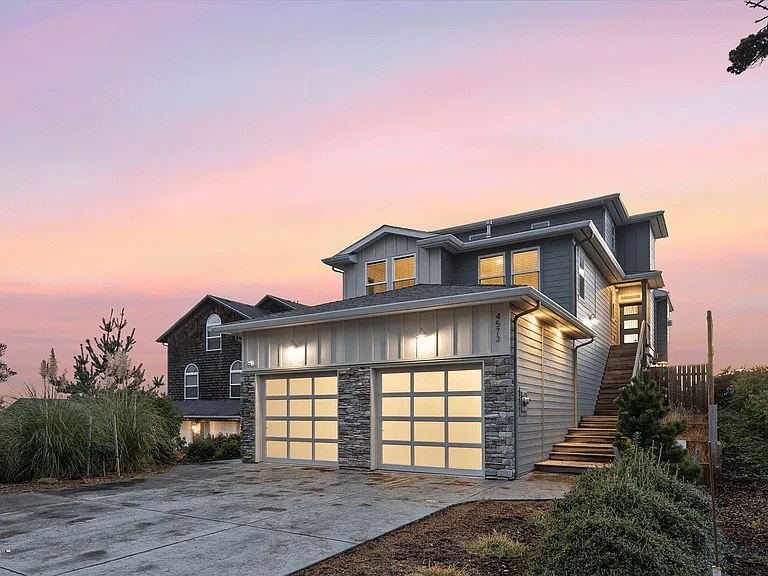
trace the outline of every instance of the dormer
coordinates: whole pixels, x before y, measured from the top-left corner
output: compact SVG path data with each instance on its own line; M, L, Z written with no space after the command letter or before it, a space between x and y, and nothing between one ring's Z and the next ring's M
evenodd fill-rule
M335 255L321 261L343 274L343 299L395 290L419 284L440 284L440 249L425 249L417 247L417 241L435 235L428 232L384 225Z

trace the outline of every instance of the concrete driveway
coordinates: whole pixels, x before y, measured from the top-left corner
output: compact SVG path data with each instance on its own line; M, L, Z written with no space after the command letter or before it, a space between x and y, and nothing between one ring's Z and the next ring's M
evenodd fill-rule
M569 488L556 482L528 477L517 481L497 481L436 475L362 472L272 464L243 464L240 460L208 464L177 466L166 474L141 480L0 497L0 574L54 575L75 573L82 576L137 574L187 575L192 573L259 576L283 576L437 511L452 504L480 499L548 499L562 496Z

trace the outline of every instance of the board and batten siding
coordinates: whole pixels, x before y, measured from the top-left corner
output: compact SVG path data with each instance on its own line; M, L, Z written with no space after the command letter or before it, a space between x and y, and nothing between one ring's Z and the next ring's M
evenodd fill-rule
M366 295L366 263L388 259L400 256L415 255L416 284L439 284L441 263L439 250L427 250L418 248L416 243L417 239L412 237L395 234L387 234L378 240L363 248L357 252L357 263L344 266L343 297L345 299ZM392 264L388 261L388 281L392 279Z
M243 334L244 369L249 370L271 370L342 366L379 363L499 355L508 355L510 350L509 325L509 304L502 303L441 309L432 311L406 313L261 330ZM427 335L420 343L416 340L422 328ZM289 350L292 342L297 345L294 351ZM247 367L249 361L254 361L254 367Z
M611 287L585 252L585 297L581 298L578 294L578 286L576 286L577 316L585 321L591 314L595 314L599 322L592 328L596 333L594 341L578 349L577 353L578 367L578 413L579 417L587 415L593 415L607 360L612 341L613 321L611 314Z
M573 342L564 338L558 330L537 320L533 314L519 318L517 328L517 380L519 389L527 392L530 402L525 413L518 412L518 426L517 459L518 473L525 473L533 470L535 463L546 460L554 444L563 441L568 429L573 426ZM519 312L513 308L513 314Z

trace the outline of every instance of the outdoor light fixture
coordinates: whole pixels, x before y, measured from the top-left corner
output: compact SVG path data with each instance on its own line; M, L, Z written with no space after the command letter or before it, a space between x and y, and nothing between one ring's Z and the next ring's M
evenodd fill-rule
M427 334L423 328L421 328L419 333L417 336L417 343L421 343L425 342L429 335Z
M599 322L599 320L595 314L594 313L589 315L589 322L594 326L596 326Z
M290 344L288 348L289 350L294 351L297 349L297 345L294 340L291 340Z
M292 340L287 348L286 353L289 359L293 361L299 360L302 355L302 347L297 344L294 340Z
M255 366L255 362L252 360L248 360L247 362L247 366L249 367L253 367Z

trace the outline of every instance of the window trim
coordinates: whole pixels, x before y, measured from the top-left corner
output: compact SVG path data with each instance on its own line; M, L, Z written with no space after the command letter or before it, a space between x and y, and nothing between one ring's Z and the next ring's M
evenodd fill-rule
M206 321L205 335L206 347L207 352L215 351L220 352L222 349L222 344L221 333L217 336L210 336L210 329L215 326L220 326L222 323L221 318L218 314L214 313L209 315ZM218 341L218 348L211 347L211 341ZM219 321L216 323L212 323L211 321L215 317Z
M184 400L195 400L199 399L199 369L194 363L190 363L185 367L184 372ZM195 385L191 386L187 384L187 376L192 376L193 374L195 377ZM190 395L188 395L188 388L193 388L197 389L197 394L193 397ZM191 367L194 371L190 370Z
M365 295L371 295L379 292L369 292L370 289L376 286L384 285L384 291L388 291L389 270L389 266L386 258L365 262ZM385 268L384 282L379 282L369 283L369 279L368 266L384 262Z
M230 399L241 399L241 394L234 396L232 393L232 386L233 388L232 378L234 374L240 374L241 380L239 384L235 384L235 386L242 387L242 360L234 360L230 366L229 375L229 395ZM239 369L235 369L234 366L239 363L240 366Z
M541 281L541 253L540 246L536 246L534 247L529 247L510 251L510 277L512 285L517 285L515 281L515 276L519 275L535 273L537 274L537 286L531 286L540 291ZM518 253L531 252L535 251L537 254L537 268L518 272L515 271L514 266L514 255Z
M414 282L411 286L416 285L416 257L415 253L411 253L413 254L408 254L396 256L391 256L392 266L391 265L392 273L392 290L395 290L405 288L410 286L394 287L397 282L406 282L411 280ZM401 278L395 278L395 261L404 259L411 258L413 259L413 276L409 277Z
M381 292L368 292L371 287L384 285L384 292L409 287L405 286L394 288L395 282L413 281L413 285L417 285L417 257L416 253L405 253L372 260L365 262L365 295L371 295ZM406 258L413 258L413 276L404 278L394 279L394 261ZM385 264L385 280L382 282L369 283L368 265L383 263Z
M500 253L478 255L477 260L477 267L478 285L483 285L483 280L489 280L497 278L502 278L502 285L506 285L506 255L505 251ZM501 257L502 261L502 273L499 275L489 276L485 277L481 276L481 261L485 259L498 258L496 257ZM494 285L491 282L484 285Z

